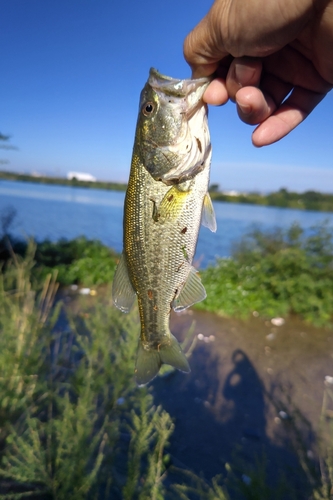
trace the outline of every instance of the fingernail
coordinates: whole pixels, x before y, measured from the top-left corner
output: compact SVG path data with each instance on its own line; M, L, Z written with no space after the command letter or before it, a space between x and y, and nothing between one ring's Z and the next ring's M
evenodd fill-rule
M251 80L253 77L255 73L255 68L252 67L241 63L235 63L235 68L234 70L237 83L241 86L247 85Z

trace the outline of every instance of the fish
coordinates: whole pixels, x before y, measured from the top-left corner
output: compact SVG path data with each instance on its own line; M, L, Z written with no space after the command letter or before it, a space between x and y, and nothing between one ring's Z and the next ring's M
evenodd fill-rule
M179 343L169 329L170 310L181 311L206 298L206 292L197 271L192 265L201 223L216 232L216 221L213 206L208 192L211 157L211 146L207 115L207 107L202 98L204 92L210 82L210 78L188 79L176 79L161 74L151 67L148 80L141 93L129 179L124 204L123 233L123 251L116 270L112 286L112 298L114 305L124 313L128 313L137 297L141 329L135 368L135 379L139 386L145 385L157 375L162 364L170 365L183 372L190 372L189 363Z

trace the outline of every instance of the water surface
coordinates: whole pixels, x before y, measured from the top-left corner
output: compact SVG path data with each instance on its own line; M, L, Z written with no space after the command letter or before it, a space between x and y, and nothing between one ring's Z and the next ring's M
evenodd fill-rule
M49 238L52 242L62 238L70 239L83 235L90 239L99 239L105 244L120 252L122 248L122 220L123 214L124 192L86 188L40 184L0 180L0 216L6 207L12 206L16 211L17 215L11 229L13 235L21 237L33 237L39 241ZM210 262L214 262L217 256L230 256L232 243L239 240L249 229L253 224L257 224L264 229L279 227L285 228L296 222L306 229L326 219L333 225L333 213L328 213L230 203L220 202L214 202L217 221L217 233L212 233L205 227L201 228L196 255L196 260L204 267Z

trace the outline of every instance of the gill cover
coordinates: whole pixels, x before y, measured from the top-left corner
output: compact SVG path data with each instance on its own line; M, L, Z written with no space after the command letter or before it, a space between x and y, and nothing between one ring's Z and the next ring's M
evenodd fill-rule
M207 166L210 158L211 147L207 119L207 108L202 99L203 94L210 82L210 78L190 79L180 80L162 75L152 68L147 82L141 94L139 115L136 132L140 150L140 156L142 163L155 180L160 180L167 184L175 184L192 178Z

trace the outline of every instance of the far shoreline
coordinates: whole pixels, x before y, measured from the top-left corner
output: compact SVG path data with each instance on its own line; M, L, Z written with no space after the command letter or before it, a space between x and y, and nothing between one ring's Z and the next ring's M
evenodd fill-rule
M333 195L312 190L301 193L289 191L283 187L278 191L270 193L265 195L257 192L244 193L236 192L220 191L218 184L211 184L209 192L213 201L220 201L224 202L267 206L292 209L328 212L333 212ZM29 174L23 174L5 171L0 171L0 180L5 180L65 186L77 187L89 189L100 189L116 191L126 191L127 183L114 182L108 181L95 181L79 180L75 178L70 180L63 177L38 176Z

